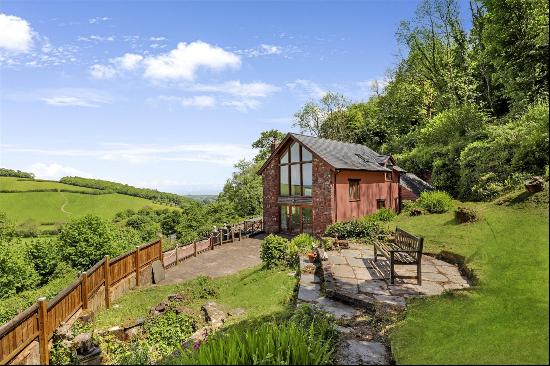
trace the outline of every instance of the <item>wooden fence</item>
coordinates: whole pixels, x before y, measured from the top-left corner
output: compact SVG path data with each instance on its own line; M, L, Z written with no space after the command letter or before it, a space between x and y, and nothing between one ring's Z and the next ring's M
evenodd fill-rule
M174 249L166 252L162 251L162 239L138 247L131 251L112 259L106 256L87 271L82 274L77 280L49 301L45 298L39 298L37 302L0 327L0 364L7 364L33 342L38 339L41 364L49 364L49 342L54 333L55 329L75 315L80 310L86 310L90 308L90 302L103 286L105 295L100 307L110 308L111 300L111 287L135 273L135 285L140 286L140 271L156 260L160 260L165 268L175 265L185 259L196 255L207 250L213 250L215 246L259 232L263 230L263 222L261 218L256 220L248 220L242 223L213 231L208 237L185 246L178 246Z

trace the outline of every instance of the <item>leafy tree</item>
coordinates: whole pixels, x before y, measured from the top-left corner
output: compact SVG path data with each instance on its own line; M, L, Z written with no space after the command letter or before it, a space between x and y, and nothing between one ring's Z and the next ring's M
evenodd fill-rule
M268 158L271 153L271 149L273 142L280 142L285 136L285 134L275 129L266 131L262 131L260 137L252 143L252 147L259 150L258 154L254 158L254 162L258 163L264 161Z
M236 170L227 181L220 196L233 204L236 214L242 217L252 217L262 214L262 201L263 193L262 178L257 173L262 163L261 161L255 163L251 161L241 160L235 166Z
M40 277L40 281L39 285L45 285L50 281L56 272L61 262L60 248L56 239L47 238L45 239L36 239L32 241L27 245L26 252L28 261L33 265L35 271Z
M309 102L299 111L294 114L294 126L299 127L302 132L306 132L314 136L322 137L326 137L323 133L323 126L327 121L327 120L332 114L332 120L331 124L338 129L342 129L344 124L339 114L342 113L350 103L343 95L336 93L328 92L321 98L319 102Z
M40 277L35 270L32 265L17 248L21 246L21 243L13 243L13 241L7 241L0 238L0 298L7 298L22 291L35 287L40 282Z
M0 211L0 241L8 241L12 239L14 237L15 233L15 226L13 222L9 219L5 212Z

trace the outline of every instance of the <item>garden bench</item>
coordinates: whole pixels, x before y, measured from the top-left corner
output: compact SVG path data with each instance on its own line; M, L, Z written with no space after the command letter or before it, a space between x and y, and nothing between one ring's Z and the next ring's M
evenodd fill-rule
M421 261L424 238L415 236L400 229L396 228L394 236L392 237L390 241L376 241L374 245L374 260L376 263L378 255L381 255L390 261L390 281L393 285L395 277L406 278L416 278L418 282L418 286L422 284L421 275ZM396 276L394 268L395 264L406 265L417 265L417 276Z

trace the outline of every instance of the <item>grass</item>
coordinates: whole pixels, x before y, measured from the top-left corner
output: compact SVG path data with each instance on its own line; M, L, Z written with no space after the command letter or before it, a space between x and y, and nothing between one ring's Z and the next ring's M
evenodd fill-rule
M25 179L21 178L9 177L0 177L0 191L4 190L13 191L21 191L23 192L31 190L42 189L48 189L67 190L77 192L100 192L100 190L90 188L82 187L75 186L53 181L45 181Z
M132 209L137 210L146 206L150 206L156 208L162 208L166 207L154 203L146 199L118 194L90 195L86 194L62 192L27 192L25 193L0 193L0 211L4 211L10 219L14 220L18 224L30 219L40 223L65 222L74 216L82 216L89 213L98 215L111 220L117 212L127 209Z
M400 215L395 223L399 227L425 237L426 252L436 253L445 250L466 256L467 265L475 270L480 280L479 286L471 291L447 294L429 299L419 299L412 302L408 308L405 318L390 333L393 353L398 364L547 364L549 360L548 347L549 273L548 190L533 196L517 193L500 205L492 203L466 204L480 212L481 219L475 223L458 225L454 223L452 212L414 217Z
M118 307L98 312L94 322L96 328L101 329L125 323L147 315L151 307L166 299L169 294L182 293L187 300L183 304L198 314L202 305L209 301L215 301L228 310L239 307L245 309L247 318L255 318L285 311L292 298L297 279L293 276L288 275L289 270L266 270L259 268L254 268L241 271L233 275L209 281L215 290L215 294L208 294L208 291L204 291L205 284L198 279L172 285L159 286L155 285L133 290L112 304ZM238 319L228 318L229 323Z

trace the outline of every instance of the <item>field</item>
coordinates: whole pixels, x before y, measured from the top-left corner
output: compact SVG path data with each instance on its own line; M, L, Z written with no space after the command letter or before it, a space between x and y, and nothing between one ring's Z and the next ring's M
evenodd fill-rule
M9 218L20 224L28 220L32 220L40 224L42 229L51 228L53 223L66 222L72 217L82 216L86 214L94 214L109 219L113 218L117 212L127 209L137 210L146 206L157 208L162 208L166 207L142 198L119 194L94 194L74 193L80 191L97 192L98 190L64 184L58 182L21 180L17 178L10 178L0 177L0 190L19 190L21 193L0 193L0 210L6 213ZM55 192L28 192L37 189L47 189L70 190L74 192L59 191Z
M493 203L467 204L480 212L481 219L475 223L456 225L452 213L427 215L415 217L400 215L395 224L403 229L425 236L426 252L436 253L445 250L466 256L467 265L475 270L480 280L479 286L475 290L415 301L409 306L405 319L391 332L392 350L398 364L543 364L548 363L549 258L548 205L548 191L536 195L546 204L534 203L532 198L523 202L522 194L518 194L510 200L512 204L497 205Z

